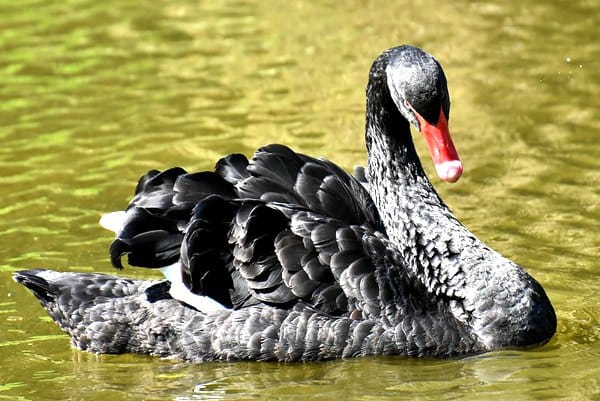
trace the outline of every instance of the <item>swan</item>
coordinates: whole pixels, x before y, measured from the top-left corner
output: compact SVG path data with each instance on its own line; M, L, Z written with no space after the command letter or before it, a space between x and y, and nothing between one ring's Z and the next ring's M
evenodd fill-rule
M113 266L123 269L122 257L127 257L129 265L161 269L165 280L140 280L105 274L65 273L42 269L15 272L14 279L32 291L55 322L69 335L75 348L97 353L141 353L193 362L226 360L311 361L374 355L396 355L445 357L545 344L555 334L557 321L554 309L542 286L521 267L488 247L460 223L441 199L424 172L411 139L410 125L424 136L439 178L454 183L464 170L448 131L450 102L445 74L437 60L424 50L404 44L384 51L373 61L366 91L366 142L368 162L359 180L330 161L298 153L283 145L273 144L258 149L250 160L238 153L219 159L214 170L190 174L181 168L149 172L140 178L134 196L126 210L105 215L100 223L117 233L109 252Z

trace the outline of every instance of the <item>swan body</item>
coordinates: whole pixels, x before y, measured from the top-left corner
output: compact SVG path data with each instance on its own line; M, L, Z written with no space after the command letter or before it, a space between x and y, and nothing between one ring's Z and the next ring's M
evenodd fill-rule
M126 210L105 215L100 223L117 234L110 248L111 264L122 270L122 257L127 255L129 265L161 269L166 280L138 280L103 274L61 273L45 269L15 272L15 280L29 288L60 327L69 334L75 347L98 353L136 352L190 361L235 360L307 361L371 355L449 356L544 344L556 331L556 314L541 285L520 267L488 247L463 226L441 200L422 169L411 138L410 124L424 135L439 177L454 183L464 170L448 132L450 103L445 75L439 63L424 50L404 45L384 51L372 64L367 89L366 141L369 165L354 177L331 162L297 153L282 145L269 145L257 150L250 160L236 153L219 160L214 171L189 174L181 168L149 172L139 180L136 193Z

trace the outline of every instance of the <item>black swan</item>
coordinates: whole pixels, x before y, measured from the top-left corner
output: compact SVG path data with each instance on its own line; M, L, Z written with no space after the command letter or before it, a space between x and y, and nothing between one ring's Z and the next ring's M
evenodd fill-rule
M451 356L544 344L554 335L557 323L554 310L541 285L516 264L493 251L465 228L444 204L425 175L411 139L411 123L426 138L438 175L446 181L457 181L463 169L448 132L449 98L445 75L439 63L423 50L405 45L384 51L372 64L367 88L366 135L368 158L365 184L330 162L297 153L282 145L269 145L257 150L251 160L234 153L218 161L214 172L186 173L182 168L149 172L139 180L133 200L125 211L106 215L100 223L118 233L109 250L113 265L122 269L121 257L127 254L130 265L162 269L168 279L159 281L124 278L105 274L62 273L48 270L17 271L13 277L32 291L56 323L69 334L75 347L98 353L142 353L191 361L234 360L308 361L371 355Z

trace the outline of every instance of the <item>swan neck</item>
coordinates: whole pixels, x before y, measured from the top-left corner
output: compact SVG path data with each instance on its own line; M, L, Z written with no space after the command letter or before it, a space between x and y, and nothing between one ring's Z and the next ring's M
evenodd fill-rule
M426 175L416 152L410 132L410 124L401 114L393 101L387 86L385 71L383 65L379 68L374 64L367 89L366 140L368 159L368 165L367 174L371 189L370 193L379 212L383 225L390 240L398 244L403 242L401 224L399 220L407 215L406 206L410 203L420 202L423 197L429 198L433 197L437 202L441 202Z

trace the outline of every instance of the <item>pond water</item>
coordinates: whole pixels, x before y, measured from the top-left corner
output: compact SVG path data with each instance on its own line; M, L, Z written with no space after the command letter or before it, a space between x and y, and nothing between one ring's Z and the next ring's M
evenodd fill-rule
M596 1L547 2L397 1L305 1L289 2L172 0L150 2L69 0L61 2L0 2L0 322L0 400L180 400L203 399L489 400L596 399L600 396L600 264L600 122L600 16ZM370 358L314 364L226 363L194 365L135 355L97 356L70 349L68 337L53 324L31 294L10 279L13 270L45 266L63 271L113 272L106 254L112 236L96 224L102 212L122 209L131 195L137 178L148 169L179 165L191 170L211 168L218 157L232 151L249 154L262 143L283 142L304 153L328 157L348 169L364 161L364 88L370 63L381 50L403 43L411 43L428 49L445 67L452 99L451 131L466 168L462 179L452 185L433 180L440 193L461 220L484 241L523 266L542 283L558 312L558 334L546 346L526 351L505 351L452 360L419 360L407 358ZM124 274L149 278L152 272L127 269ZM433 178L429 157L423 160ZM422 155L425 143L416 138Z

